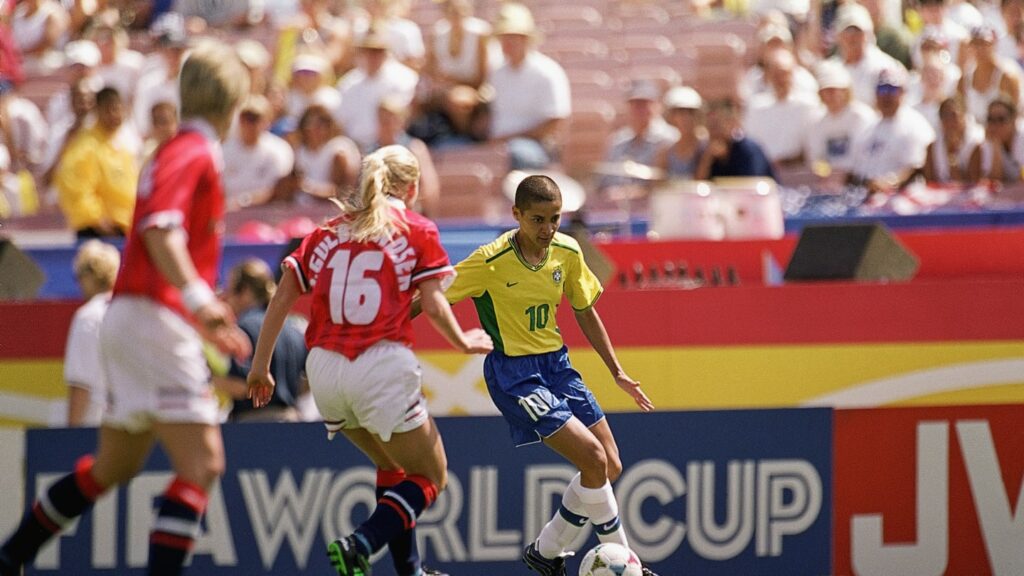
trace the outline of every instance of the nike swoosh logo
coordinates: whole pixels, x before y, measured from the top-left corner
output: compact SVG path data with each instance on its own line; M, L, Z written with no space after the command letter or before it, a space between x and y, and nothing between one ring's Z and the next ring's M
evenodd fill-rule
M506 285L506 287L511 287L515 286L520 282L507 282Z

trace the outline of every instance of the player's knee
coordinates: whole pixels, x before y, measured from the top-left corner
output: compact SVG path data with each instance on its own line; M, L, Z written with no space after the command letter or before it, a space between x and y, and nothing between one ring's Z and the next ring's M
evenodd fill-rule
M607 477L608 471L608 461L607 456L603 448L600 444L596 443L588 452L584 461L580 467L581 472L586 476L591 478L602 477Z
M623 470L623 466L621 460L617 457L607 457L607 464L606 469L609 482L615 482L620 477Z

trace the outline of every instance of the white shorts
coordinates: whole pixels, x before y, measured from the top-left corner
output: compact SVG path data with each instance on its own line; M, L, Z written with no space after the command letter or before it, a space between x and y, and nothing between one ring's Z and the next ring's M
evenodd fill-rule
M363 428L377 435L385 442L389 441L392 434L411 431L423 425L429 418L421 387L421 370L415 355L407 346L389 341L382 341L373 345L353 361L343 355L321 348L313 348L308 355L306 367L310 389L330 435L342 429Z
M120 296L112 301L100 329L100 344L103 365L109 385L110 403L102 424L135 432L147 431L153 422L218 424L220 420L217 401L210 386L210 372L203 352L201 336L185 319L170 309L144 297Z

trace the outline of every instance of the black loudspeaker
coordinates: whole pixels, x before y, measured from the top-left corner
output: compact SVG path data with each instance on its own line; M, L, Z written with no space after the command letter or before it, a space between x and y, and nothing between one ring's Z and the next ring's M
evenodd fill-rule
M35 298L45 279L45 275L38 265L27 255L15 246L10 240L0 239L0 301L7 300L26 300Z
M919 263L916 257L910 253L879 223L866 224L808 226L803 229L784 275L786 281L825 280L902 281L911 279L917 271Z

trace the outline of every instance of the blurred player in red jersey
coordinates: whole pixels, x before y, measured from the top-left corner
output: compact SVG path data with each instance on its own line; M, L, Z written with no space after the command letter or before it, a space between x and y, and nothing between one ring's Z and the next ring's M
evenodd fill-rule
M421 392L421 371L412 350L411 301L418 290L424 311L435 328L455 347L465 353L487 353L493 348L491 340L480 328L463 332L442 293L454 274L434 223L405 207L415 200L420 172L416 158L405 146L385 146L364 159L359 192L339 216L305 238L298 249L284 260L285 273L267 311L248 377L251 398L257 407L268 404L275 384L268 370L274 345L286 316L301 293L312 294L311 319L305 336L309 350L307 371L310 387L331 438L338 430L369 457L378 468L378 505L372 515L350 535L331 543L328 550L332 564L341 576L369 575L369 557L388 544L400 576L440 573L423 571L411 536L417 516L433 502L448 480L445 449Z
M227 305L216 298L212 289L220 260L223 205L219 140L227 133L237 105L248 90L248 74L231 47L210 42L197 45L182 67L180 78L181 130L158 150L141 175L135 212L113 298L100 330L101 350L112 402L103 419L96 455L81 457L72 473L57 481L36 501L15 532L0 550L0 576L21 574L21 566L32 561L43 544L91 506L107 490L136 476L156 440L161 443L177 475L161 499L150 540L148 575L179 575L199 529L209 490L226 466L216 401L209 386L210 375L202 350L203 337L234 356L244 357L250 353L247 337L238 329Z

